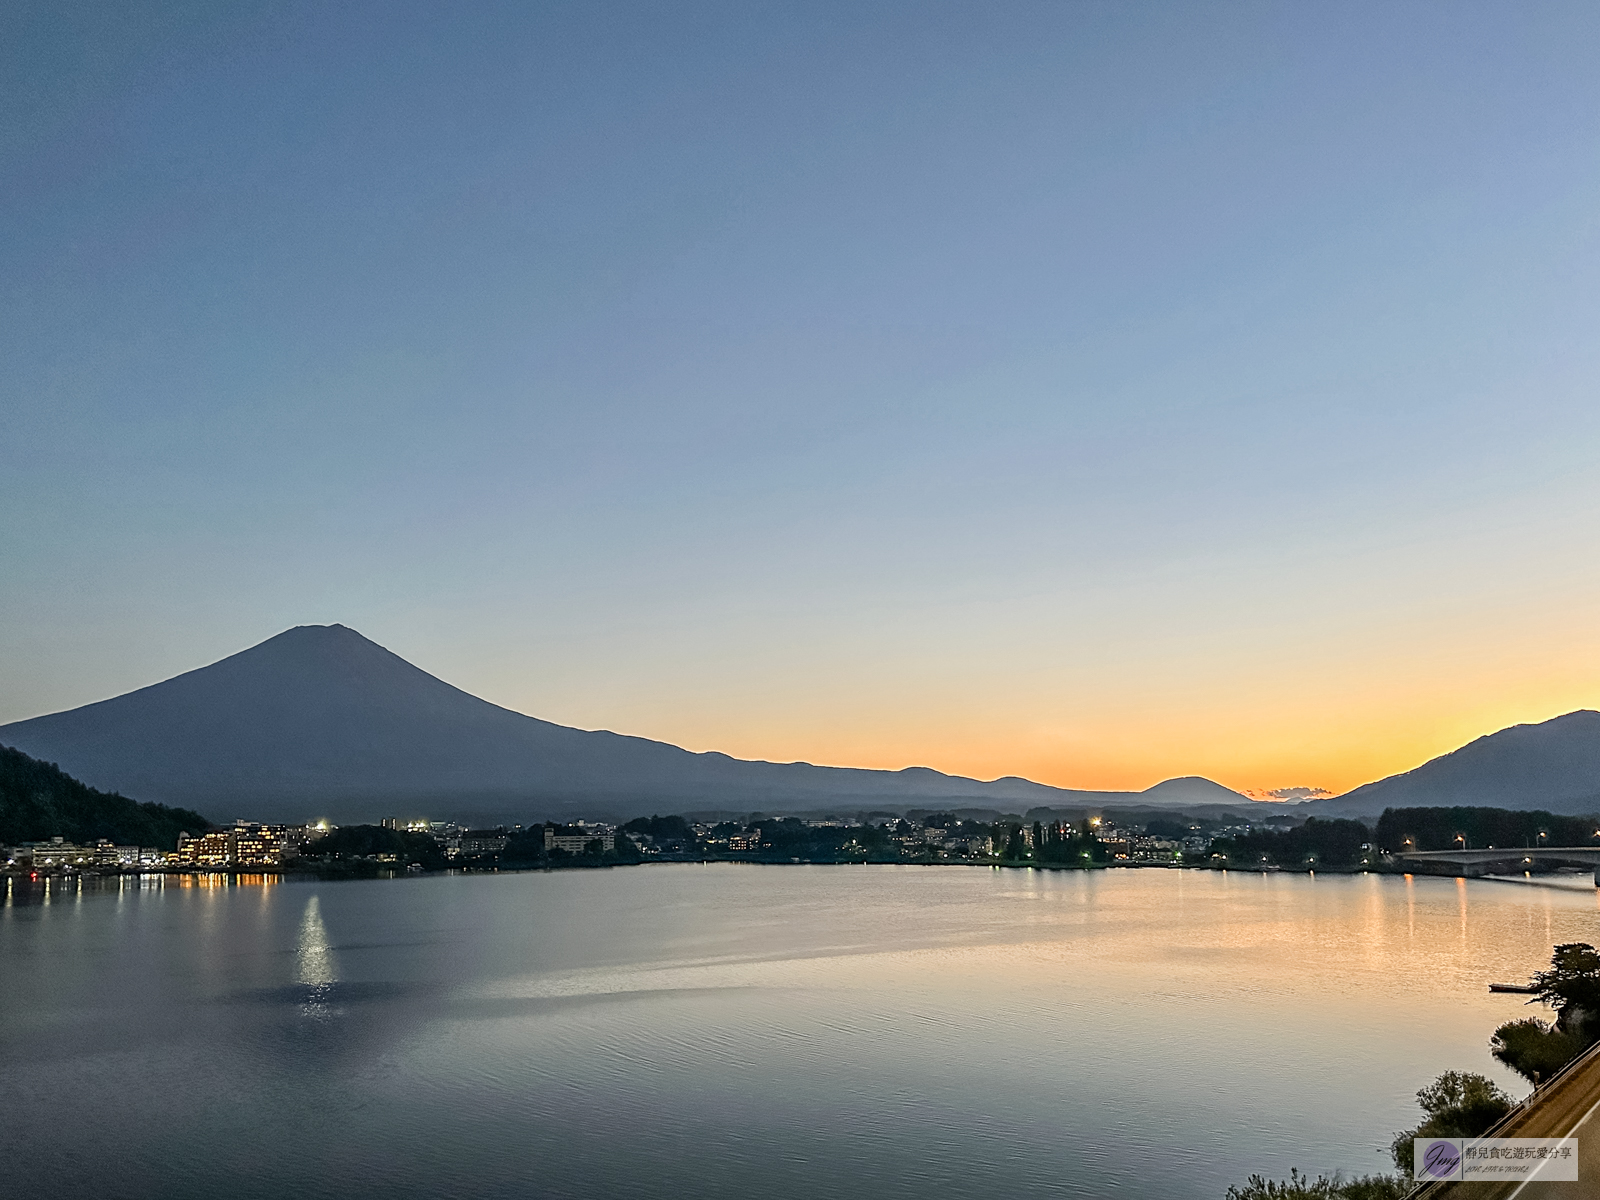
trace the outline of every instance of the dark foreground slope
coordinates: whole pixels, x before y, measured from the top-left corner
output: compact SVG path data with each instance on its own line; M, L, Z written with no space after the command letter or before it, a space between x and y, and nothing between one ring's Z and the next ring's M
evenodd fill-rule
M549 816L577 814L628 816L684 810L976 805L1018 811L1041 805L1129 802L1145 794L1077 792L1011 778L984 783L918 767L896 772L745 761L609 732L572 729L503 709L441 681L344 626L300 626L212 665L107 701L0 727L0 740L56 762L95 785L177 804L205 804L221 818L301 819L317 815L354 820L387 814ZM1236 795L1202 780L1183 780L1150 789L1155 803L1192 803L1198 788L1209 800Z
M1516 809L1545 809L1558 813L1589 813L1600 807L1600 711L1578 710L1541 723L1513 726L1485 736L1407 772L1364 785L1336 798L1314 802L1307 811L1374 816L1386 809L1465 806Z
M199 813L148 802L140 804L123 796L98 791L69 776L52 763L38 761L17 750L0 746L0 844L9 845L58 837L83 845L104 837L116 843L175 850L179 832L200 833L211 826Z

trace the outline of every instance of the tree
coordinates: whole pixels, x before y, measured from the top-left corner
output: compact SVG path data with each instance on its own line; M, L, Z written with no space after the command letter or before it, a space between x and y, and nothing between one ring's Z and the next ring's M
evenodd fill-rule
M682 815L654 816L635 818L623 826L621 831L632 834L646 834L658 843L667 842L693 843L696 839L694 829Z
M1056 822L1046 826L1035 826L1036 831L1033 858L1036 862L1082 866L1090 862L1105 861L1108 855L1102 842L1079 827L1063 822Z
M1492 1081L1478 1074L1448 1071L1417 1092L1417 1100L1427 1117L1417 1128L1399 1132L1391 1144L1391 1155L1398 1169L1407 1174L1413 1173L1413 1140L1417 1138L1474 1138L1482 1135L1512 1108L1514 1102Z
M545 825L539 824L511 833L499 857L502 866L525 867L541 864L546 861L547 855L544 843Z
M1600 955L1592 945L1585 943L1558 944L1553 951L1551 969L1535 974L1530 983L1539 989L1535 998L1557 1010L1557 1028L1574 1031L1594 1023L1600 1016Z
M1023 836L1021 826L1009 826L1007 837L1002 855L1002 860L1017 862L1025 860L1028 854L1026 842Z
M1535 1084L1553 1075L1600 1039L1600 954L1588 943L1569 943L1555 946L1550 969L1535 974L1530 982L1537 990L1534 1001L1548 1005L1556 1011L1556 1021L1548 1023L1532 1018L1504 1024L1495 1030L1490 1045L1492 1055Z
M1534 1084L1553 1076L1592 1044L1592 1040L1580 1033L1564 1032L1551 1023L1531 1018L1504 1024L1496 1029L1491 1039L1490 1048L1493 1056Z

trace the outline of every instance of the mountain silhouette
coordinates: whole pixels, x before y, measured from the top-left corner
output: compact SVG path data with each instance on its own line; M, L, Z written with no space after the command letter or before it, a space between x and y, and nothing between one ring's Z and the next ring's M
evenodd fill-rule
M1186 776L1166 780L1138 794L1140 804L1157 804L1194 806L1224 804L1237 805L1242 798L1240 794L1208 779L1196 776Z
M0 743L53 763L93 786L150 801L196 807L217 819L300 820L321 815L346 821L388 815L517 820L584 815L624 818L653 812L827 808L984 807L1018 811L1037 806L1244 801L1243 797L1202 779L1170 780L1144 793L1063 790L1014 777L985 782L918 767L892 771L739 760L718 752L698 753L643 738L566 727L501 708L446 683L342 625L296 627L219 662L100 703L0 726Z
M1482 737L1406 772L1366 784L1338 797L1311 802L1304 811L1373 816L1390 807L1482 806L1515 809L1542 809L1559 813L1590 813L1600 809L1600 711L1578 710L1540 723L1516 725Z

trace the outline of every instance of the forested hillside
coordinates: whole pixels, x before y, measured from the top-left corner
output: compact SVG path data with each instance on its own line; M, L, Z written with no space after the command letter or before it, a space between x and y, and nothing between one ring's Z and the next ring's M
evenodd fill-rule
M190 810L151 803L139 803L118 794L98 791L62 772L54 764L38 761L15 749L0 746L0 844L12 845L59 836L80 845L103 837L117 843L175 849L179 832L201 833L212 825L206 818Z

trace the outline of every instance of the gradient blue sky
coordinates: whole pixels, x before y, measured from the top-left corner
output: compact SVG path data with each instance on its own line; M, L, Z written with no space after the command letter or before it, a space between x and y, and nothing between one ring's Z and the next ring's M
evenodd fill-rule
M1600 703L1599 476L1600 9L1591 4L21 4L0 14L0 506L0 721L95 701L224 656L294 624L342 621L456 684L526 713L758 757L1029 776L1068 786L1137 786L1196 772L1240 788L1354 786L1504 724Z

